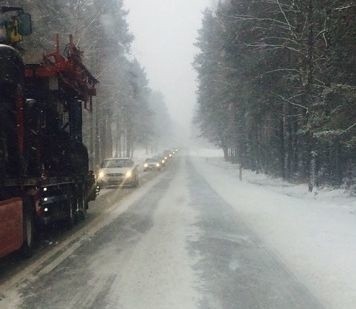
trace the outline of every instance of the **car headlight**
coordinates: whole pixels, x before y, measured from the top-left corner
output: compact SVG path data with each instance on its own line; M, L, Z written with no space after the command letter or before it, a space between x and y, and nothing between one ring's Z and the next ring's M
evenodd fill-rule
M133 174L131 170L130 170L126 172L125 177L127 178L131 178Z
M157 162L156 167L160 167L160 164L158 163Z
M146 164L145 162L144 167L147 168L148 166L147 162Z
M165 157L165 160L169 159L167 158L169 157Z
M160 161L162 162L163 165L165 162L165 160Z
M104 178L105 176L105 172L103 171L99 171L98 176L98 178L99 180Z

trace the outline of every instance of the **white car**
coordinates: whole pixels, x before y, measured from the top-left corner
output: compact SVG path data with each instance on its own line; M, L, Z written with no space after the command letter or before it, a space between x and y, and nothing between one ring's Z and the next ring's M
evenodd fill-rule
M144 167L144 171L152 170L156 170L160 171L162 167L162 164L160 158L154 157L155 158L150 158L145 160Z
M111 186L130 187L137 187L139 184L139 177L138 166L132 159L128 158L112 158L108 159L105 159L99 171L97 176L98 184L100 188Z

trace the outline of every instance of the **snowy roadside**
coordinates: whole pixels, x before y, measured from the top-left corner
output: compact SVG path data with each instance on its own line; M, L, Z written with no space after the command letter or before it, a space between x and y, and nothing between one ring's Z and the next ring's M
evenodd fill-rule
M191 153L193 164L217 193L236 210L237 214L255 231L271 250L275 252L285 264L287 268L315 294L327 307L336 308L355 308L356 300L356 216L352 213L356 208L356 199L349 197L340 190L322 191L316 196L307 192L306 186L289 184L277 179L244 171L244 180L239 182L237 167L223 161L222 156L215 152L200 151Z
M336 189L328 187L318 188L317 192L310 193L308 190L307 184L296 184L287 182L280 178L273 177L262 173L256 174L258 173L248 170L243 170L242 174L243 178L242 182L262 186L274 192L305 200L317 200L321 202L325 202L325 207L335 206L338 208L343 208L351 213L356 213L356 197L351 195L349 191L342 189ZM225 172L229 176L235 179L239 182L239 166L223 160L222 151L217 149L205 149L193 151L189 154L194 157L198 157L206 161L210 165L217 167Z

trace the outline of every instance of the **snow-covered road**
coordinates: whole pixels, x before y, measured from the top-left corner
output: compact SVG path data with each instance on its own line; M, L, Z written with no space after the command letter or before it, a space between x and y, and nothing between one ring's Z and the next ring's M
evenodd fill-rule
M339 260L346 244L350 244L349 253L356 257L351 241L354 234L349 221L338 222L345 219L326 209L325 213L315 205L305 205L299 200L257 185L240 182L226 174L224 169L198 157L182 156L175 160L163 174L145 185L118 203L114 201L108 217L75 246L71 246L57 255L57 264L50 260L42 262L45 271L34 273L18 287L4 293L6 298L0 301L0 308L114 308L132 309L149 308L155 309L172 308L277 308L355 308L355 291L350 284L356 267L348 255ZM328 244L335 235L330 232L343 226L346 230L336 230L345 233L345 243ZM321 231L319 217L326 221ZM327 254L329 245L332 250ZM326 265L333 262L338 265Z

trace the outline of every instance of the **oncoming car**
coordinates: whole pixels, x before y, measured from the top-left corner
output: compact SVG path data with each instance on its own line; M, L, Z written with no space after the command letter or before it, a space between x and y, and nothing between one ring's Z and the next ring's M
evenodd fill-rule
M172 151L168 150L165 150L163 154L165 156L165 160L171 159L173 156L173 155Z
M160 163L162 167L165 167L167 163L168 159L168 157L166 158L164 154L162 154L155 157L157 158L157 159Z
M138 167L132 159L128 158L111 158L109 159L105 159L101 166L101 168L98 173L98 184L100 188L112 186L131 187L137 187L139 184L139 176Z
M162 167L162 163L160 159L161 158L153 157L155 158L150 158L145 160L144 167L144 171L152 170L156 170L160 171Z

